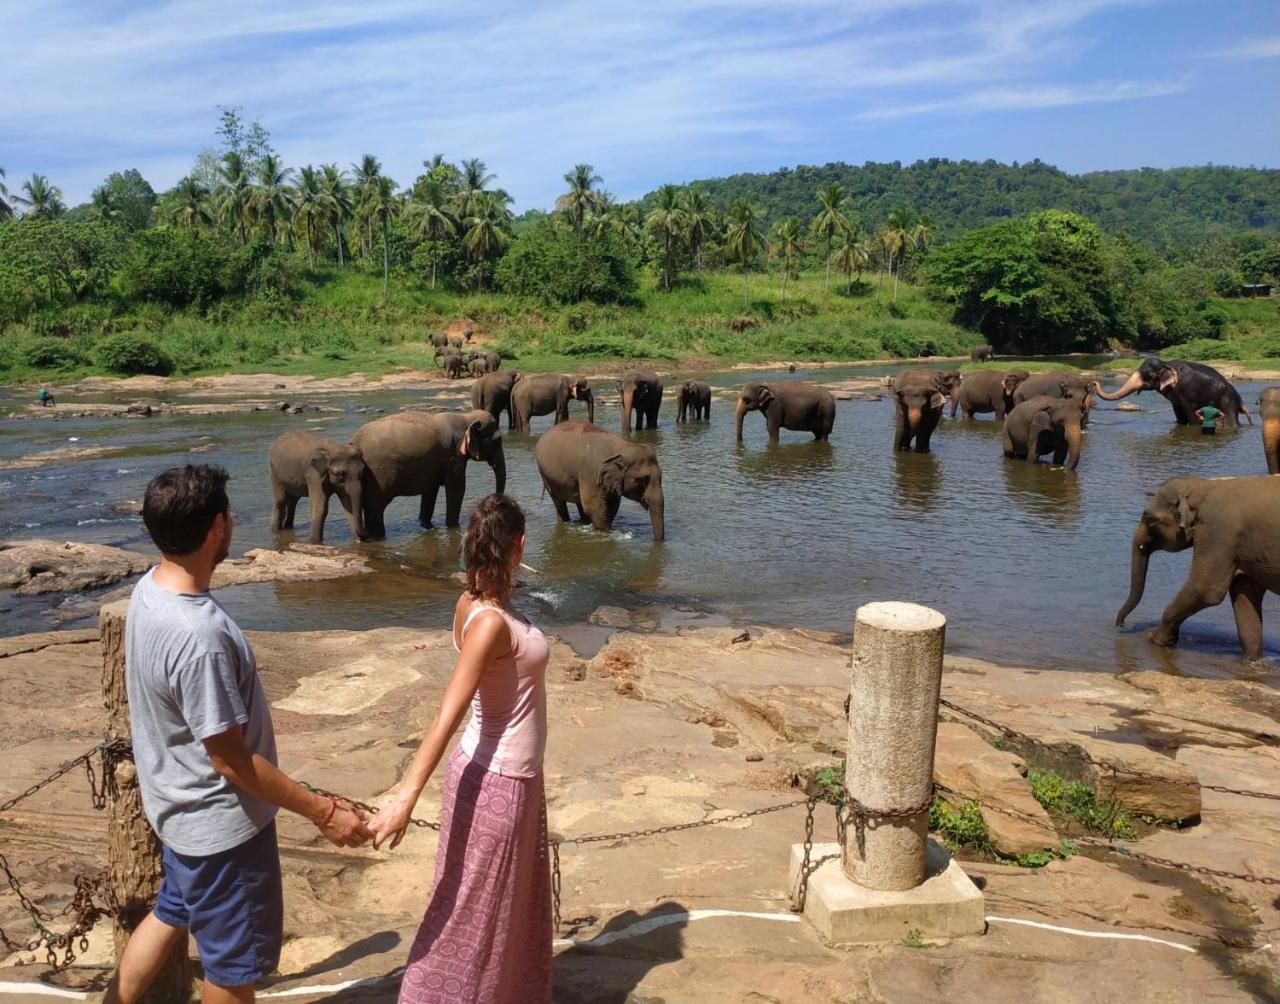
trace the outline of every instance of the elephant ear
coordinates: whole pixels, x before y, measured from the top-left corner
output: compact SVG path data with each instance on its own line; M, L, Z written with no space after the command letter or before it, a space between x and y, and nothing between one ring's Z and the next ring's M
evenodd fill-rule
M933 409L940 409L944 406L946 399L942 393L938 391L934 391L930 397L930 407Z
M1049 411L1045 409L1041 409L1036 411L1029 423L1029 432L1034 436L1043 431L1051 431L1053 424Z
M330 455L327 449L320 447L313 452L310 458L310 464L312 468L322 475L326 473L331 459Z
M759 406L763 410L775 397L771 389L768 385L761 385L758 396Z
M602 462L597 479L597 486L602 488L611 493L621 493L623 479L625 464L622 454L618 454L610 457Z
M459 455L465 458L469 458L470 454L472 439L481 435L481 421L472 421L464 433L459 449Z
M1198 509L1198 500L1193 498L1190 492L1182 492L1174 504L1174 515L1178 526L1183 532L1189 542L1194 542L1194 535Z

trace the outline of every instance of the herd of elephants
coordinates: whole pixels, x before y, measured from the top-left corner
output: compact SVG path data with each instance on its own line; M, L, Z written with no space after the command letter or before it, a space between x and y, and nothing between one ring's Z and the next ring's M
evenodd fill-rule
M345 445L299 430L285 432L270 446L269 471L273 494L272 530L292 529L298 500L309 498L311 542L321 542L331 495L339 497L357 540L385 538L385 508L397 496L420 496L419 524L430 529L439 490L444 489L447 527L459 525L468 462L485 462L494 470L497 492L505 491L506 471L500 420L505 413L508 429L529 433L533 416L554 415L554 424L538 438L533 452L539 475L561 521L568 522L572 503L580 520L603 532L611 528L623 498L637 502L649 513L654 541L665 539L663 474L655 446L631 438L633 414L637 429L656 428L664 392L661 376L645 368L626 369L616 380L622 415L620 435L595 426L593 393L586 379L551 374L527 375L500 369L501 361L492 351L436 343L446 374L475 373L470 410L454 412L405 411L366 422ZM1181 624L1194 613L1230 597L1241 647L1246 658L1262 657L1262 601L1266 591L1280 592L1280 479L1269 476L1280 472L1280 386L1263 390L1259 404L1268 475L1217 478L1173 477L1152 492L1132 538L1130 593L1115 618L1119 626L1142 599L1151 552L1194 549L1189 576L1148 636L1156 645L1175 645ZM1221 424L1230 428L1254 419L1231 382L1211 366L1146 358L1121 387L1109 394L1097 382L1063 370L1040 373L980 369L963 375L956 369L908 366L887 381L895 406L894 448L926 453L948 401L953 415L993 414L1002 427L1004 457L1033 462L1044 456L1074 473L1081 458L1082 435L1096 398L1112 401L1154 389L1171 403L1176 421L1187 426L1209 405L1219 410ZM734 412L739 444L746 413L760 411L774 443L782 430L811 433L819 441L830 438L836 414L835 396L823 387L793 378L744 384ZM704 381L686 380L675 389L678 421L709 421L712 391ZM568 419L571 400L585 404L587 421ZM982 347L973 358L990 358L990 347Z

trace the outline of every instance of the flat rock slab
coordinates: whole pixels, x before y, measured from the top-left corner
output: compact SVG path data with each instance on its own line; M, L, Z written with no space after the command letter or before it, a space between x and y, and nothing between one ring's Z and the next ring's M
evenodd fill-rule
M223 562L215 571L211 588L273 581L301 581L320 580L365 574L372 571L365 556L321 545L293 544L284 550L251 549L242 558Z
M70 592L106 586L143 572L155 562L154 556L103 545L56 541L47 539L28 539L0 542L0 588L14 588L18 595L37 595L54 592Z

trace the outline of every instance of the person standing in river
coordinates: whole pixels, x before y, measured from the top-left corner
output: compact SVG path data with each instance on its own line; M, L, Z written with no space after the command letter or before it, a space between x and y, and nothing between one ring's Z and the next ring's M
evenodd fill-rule
M368 822L376 848L389 838L392 849L400 842L421 792L436 769L468 706L473 710L462 737L448 761L443 782L441 831L430 900L411 949L399 996L401 1004L538 1004L552 1000L551 898L543 762L547 733L545 677L550 650L543 633L511 606L514 577L523 557L525 517L518 504L501 494L484 497L471 514L464 543L467 589L457 602L453 623L454 644L459 654L437 712L393 800Z
M282 877L274 822L278 807L306 816L337 846L358 846L371 837L360 815L334 798L315 795L277 769L273 722L252 649L236 624L208 591L214 568L229 555L233 529L224 469L209 464L170 468L151 480L144 495L143 520L162 558L133 588L125 626L126 677L133 752L144 811L162 845L162 882L155 907L134 930L104 996L104 1004L131 1004L141 999L173 950L185 950L189 931L196 941L204 974L203 1002L210 1004L252 1002L255 984L277 968L283 933Z

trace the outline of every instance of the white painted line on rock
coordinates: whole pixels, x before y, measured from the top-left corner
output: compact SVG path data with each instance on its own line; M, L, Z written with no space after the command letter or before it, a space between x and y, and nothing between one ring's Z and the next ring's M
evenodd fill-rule
M556 947L601 947L623 939L642 935L663 927L691 921L721 917L737 917L786 922L799 922L801 918L798 914L705 909L666 913L639 921L620 930L607 932L585 940L557 939L552 943Z
M1191 946L1145 935L1117 932L1088 931L1024 919L988 916L984 918L989 922L1007 923L1016 925L1032 927L1075 936L1100 939L1142 941L1171 947L1197 955L1197 949Z

